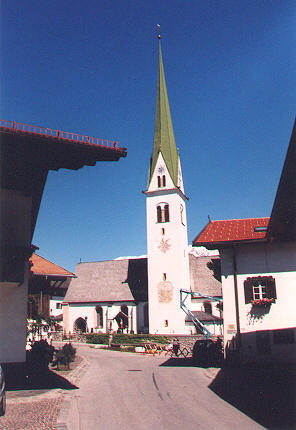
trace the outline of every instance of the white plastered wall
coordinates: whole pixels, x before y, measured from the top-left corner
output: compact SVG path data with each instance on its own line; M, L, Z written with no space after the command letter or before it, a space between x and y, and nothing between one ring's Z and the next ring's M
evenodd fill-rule
M275 242L271 243L252 244L237 246L236 250L237 262L237 273L239 316L242 344L250 356L256 354L255 335L257 331L265 331L270 333L272 344L272 330L296 327L295 305L296 299L296 244L292 242ZM221 251L224 324L224 337L225 345L229 344L235 336L237 330L235 304L232 249ZM270 307L269 311L259 318L253 318L251 312L252 304L245 304L244 283L247 277L271 276L275 279L277 300ZM277 356L283 359L288 359L288 355L293 358L296 353L296 344L291 345L271 345L271 356Z
M49 302L50 310L50 315L54 317L55 317L61 314L62 312L62 308L57 308L57 304L59 304L61 307L62 305L64 297L52 296Z
M22 285L16 282L0 282L0 362L24 362L26 358L26 331L27 309L28 287L29 261L23 267L24 273L24 277ZM1 242L6 243L14 247L25 248L29 249L31 245L32 200L31 196L24 196L23 193L13 190L1 189L0 198L0 207L6 209L2 211L1 218Z
M20 285L16 283L0 283L0 363L23 362L26 360L26 331L27 309L28 283L28 273L29 269L27 263L24 283Z

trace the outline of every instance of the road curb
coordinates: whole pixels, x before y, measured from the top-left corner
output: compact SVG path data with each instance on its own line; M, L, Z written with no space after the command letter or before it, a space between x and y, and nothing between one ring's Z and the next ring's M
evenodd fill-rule
M56 426L56 430L72 430L68 428L67 422L70 410L71 402L75 394L75 389L70 392L65 390L62 394L62 403L60 411L57 420ZM81 363L73 370L67 379L74 385L77 385L78 381L80 380L86 371L89 365L89 361L84 357L80 356L82 359Z

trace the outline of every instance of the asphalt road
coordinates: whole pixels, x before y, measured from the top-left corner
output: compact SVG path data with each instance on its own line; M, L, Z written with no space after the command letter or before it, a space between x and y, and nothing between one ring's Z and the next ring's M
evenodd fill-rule
M209 389L211 381L204 368L175 366L179 360L169 360L163 357L141 356L130 353L117 352L80 347L77 353L87 358L89 364L87 369L79 383L79 389L72 392L67 423L69 430L205 430L253 430L264 428L222 399Z

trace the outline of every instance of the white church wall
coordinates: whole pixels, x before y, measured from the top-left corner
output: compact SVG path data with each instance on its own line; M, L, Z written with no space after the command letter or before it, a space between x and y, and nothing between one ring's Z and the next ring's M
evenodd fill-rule
M155 167L154 173L151 179L151 181L149 185L148 191L153 191L162 189L171 189L175 188L175 187L171 178L164 160L162 155L160 152L159 155L157 163ZM163 187L158 187L158 176L160 176L162 180L162 176L165 176L166 185Z
M138 332L147 333L148 333L148 324L145 324L144 317L145 310L145 306L147 306L147 303L145 302L139 302L137 305L136 310L137 320Z
M107 304L98 302L89 304L83 303L72 303L67 306L63 306L65 326L65 332L74 332L75 323L78 318L82 318L87 321L87 328L88 332L94 331L95 332L101 332L105 333L109 330L113 331L117 331L119 327L115 319L114 319L121 310L121 306L127 306L128 308L129 331L133 330L135 334L137 331L137 317L136 304L129 302L117 302L113 304ZM98 324L96 308L98 306L102 306L103 326L99 328Z
M172 334L183 334L187 332L185 325L185 315L180 306L180 289L190 289L189 270L187 226L185 199L181 192L177 188L170 192L169 185L164 190L158 188L154 178L157 177L157 169L163 164L161 153L156 165L155 174L152 179L149 191L153 191L153 194L147 194L146 210L147 224L148 275L149 315L149 333ZM157 206L162 203L166 203L169 207L169 222L157 222Z

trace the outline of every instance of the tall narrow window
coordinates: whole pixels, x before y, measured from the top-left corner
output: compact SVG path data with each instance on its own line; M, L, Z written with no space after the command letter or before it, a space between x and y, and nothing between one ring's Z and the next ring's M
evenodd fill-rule
M181 222L184 226L184 219L183 215L184 209L183 205L180 205L180 216Z
M157 181L159 189L161 186L161 177L159 176L157 176Z
M165 222L169 222L169 206L167 203L164 207L164 210Z
M162 177L162 186L165 187L166 185L166 177L164 174Z
M163 222L162 219L162 211L161 206L157 206L157 222L159 223Z
M97 318L97 326L98 328L102 328L103 326L103 310L101 306L97 306L96 308Z
M163 273L163 281L166 281L167 280L167 276L166 273Z

